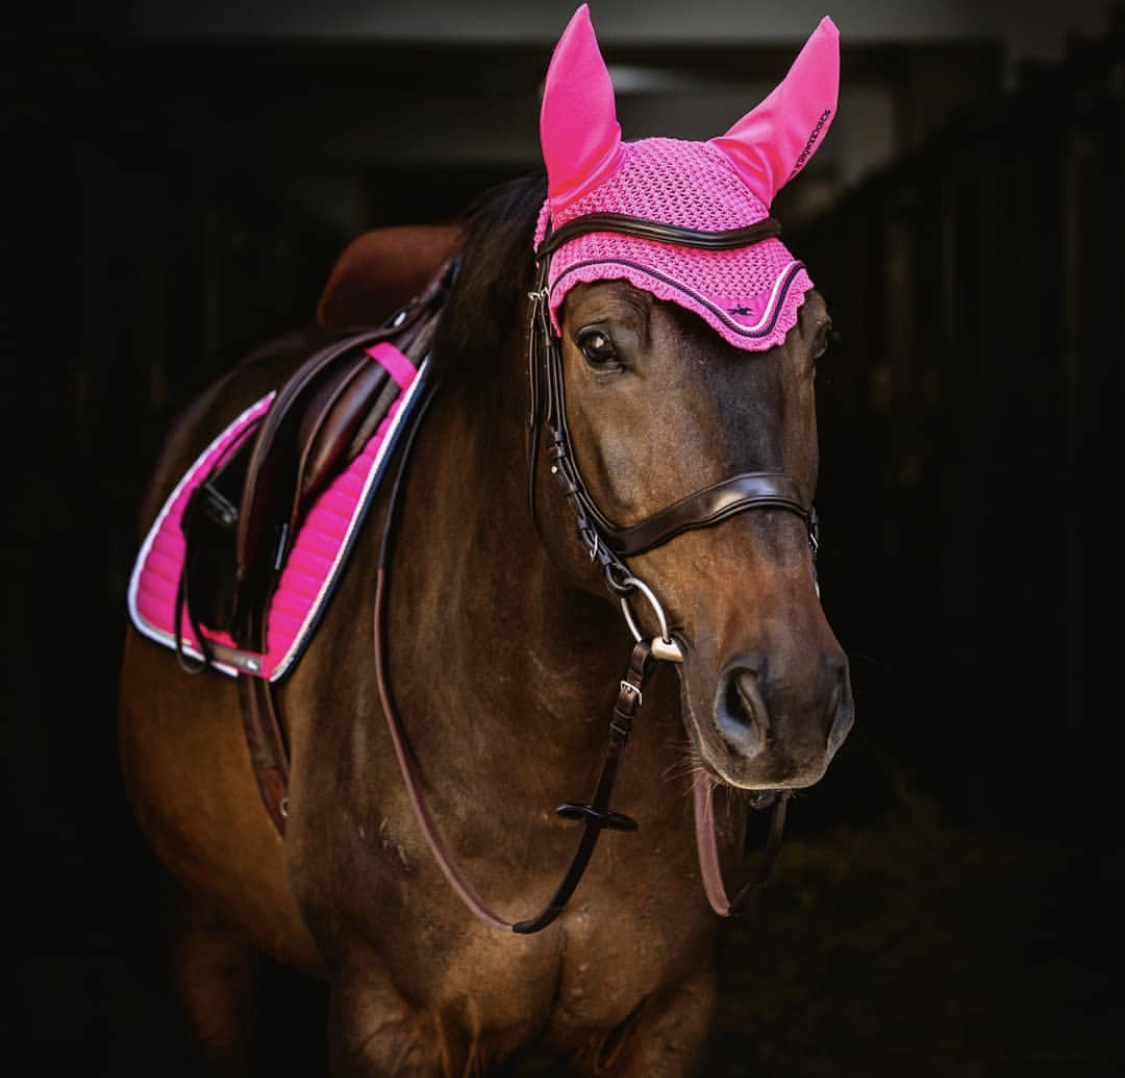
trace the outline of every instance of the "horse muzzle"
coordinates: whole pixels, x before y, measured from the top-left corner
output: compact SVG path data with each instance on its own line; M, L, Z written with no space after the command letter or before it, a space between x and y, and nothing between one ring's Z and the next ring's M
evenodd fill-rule
M852 726L854 710L846 657L834 642L832 647L799 656L743 652L729 659L720 669L709 706L691 692L691 672L685 670L684 689L697 750L704 767L725 783L746 789L774 789L807 787L820 779Z

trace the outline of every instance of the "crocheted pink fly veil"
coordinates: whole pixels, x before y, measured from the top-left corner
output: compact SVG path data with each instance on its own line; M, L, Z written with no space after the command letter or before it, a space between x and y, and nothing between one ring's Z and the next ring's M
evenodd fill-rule
M801 171L822 140L836 111L839 76L838 32L829 18L822 19L778 88L723 136L699 143L660 137L622 143L611 81L597 44L586 4L575 13L555 49L547 75L540 119L541 144L548 174L548 197L541 211L536 243L574 218L593 213L619 213L690 229L717 231L747 227L766 219L775 193ZM571 239L552 254L548 284L550 316L558 331L557 312L570 288L581 282L618 278L699 315L733 346L760 351L782 343L812 282L805 269L776 238L732 250L700 250L615 233L593 232Z

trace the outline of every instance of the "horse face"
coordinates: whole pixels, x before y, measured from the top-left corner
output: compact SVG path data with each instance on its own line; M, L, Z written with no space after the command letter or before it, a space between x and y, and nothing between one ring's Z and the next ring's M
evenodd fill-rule
M578 466L600 509L619 526L631 526L679 499L742 471L787 472L811 505L818 465L814 389L815 363L825 349L830 323L822 297L809 291L797 322L781 346L754 354L732 348L694 316L617 280L574 287L563 308L562 331L568 417ZM826 620L817 594L808 535L803 521L790 511L755 508L708 528L686 532L629 561L630 569L657 593L684 653L681 677L686 726L697 756L707 772L737 787L760 789L806 786L818 780L852 725L852 700L846 659Z

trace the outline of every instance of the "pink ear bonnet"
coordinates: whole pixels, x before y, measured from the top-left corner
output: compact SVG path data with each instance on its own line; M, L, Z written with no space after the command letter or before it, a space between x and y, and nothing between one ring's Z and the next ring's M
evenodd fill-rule
M594 213L625 214L683 228L715 232L741 228L766 220L775 193L801 171L825 135L836 112L839 76L838 31L830 19L822 19L783 80L763 101L722 136L701 143L659 137L622 143L611 81L597 44L586 4L575 13L555 49L547 75L540 119L540 136L548 177L548 197L541 212L536 243L574 218ZM570 288L580 282L621 278L663 300L673 302L704 318L729 344L757 352L780 344L797 320L798 310L812 282L804 268L776 237L736 249L702 250L618 233L590 232L564 243L552 255L548 282L550 315L558 331L557 312Z

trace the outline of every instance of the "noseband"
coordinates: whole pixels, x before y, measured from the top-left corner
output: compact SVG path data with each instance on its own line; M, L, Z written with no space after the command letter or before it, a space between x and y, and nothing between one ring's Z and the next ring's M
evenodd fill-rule
M772 217L745 228L713 232L682 228L619 213L595 213L572 219L555 232L549 230L535 252L538 264L536 290L528 295L532 301L528 334L529 408L528 496L533 517L540 426L546 429L549 466L575 516L579 538L591 560L599 563L609 590L621 599L634 638L641 639L628 607L628 595L641 589L661 621L661 634L653 640L655 658L682 662L681 646L669 636L662 610L652 591L630 572L622 559L656 548L685 531L713 526L741 512L756 509L780 509L794 513L804 521L815 560L818 538L815 508L806 502L796 481L784 473L768 471L738 473L718 483L699 490L628 527L616 526L598 507L578 469L567 420L561 342L552 325L549 304L550 255L575 237L593 232L611 232L659 242L705 250L723 250L746 247L780 235L781 225Z

